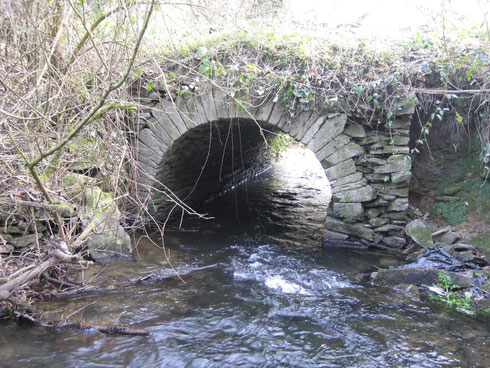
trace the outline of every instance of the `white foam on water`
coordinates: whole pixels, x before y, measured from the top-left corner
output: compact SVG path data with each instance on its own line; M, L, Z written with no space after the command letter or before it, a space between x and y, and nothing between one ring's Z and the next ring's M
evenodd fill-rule
M284 293L291 294L295 294L310 295L303 287L297 284L288 281L279 276L275 276L267 277L264 283L268 288L280 291Z

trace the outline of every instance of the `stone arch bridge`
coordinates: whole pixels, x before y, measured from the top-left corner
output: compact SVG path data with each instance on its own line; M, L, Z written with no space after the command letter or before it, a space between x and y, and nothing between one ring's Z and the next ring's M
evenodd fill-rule
M209 84L195 92L189 92L172 100L167 99L165 91L136 91L142 107L136 117L135 153L139 166L140 195L147 200L149 211L156 221L164 221L175 207L170 198L175 195L191 207L196 206L264 169L265 137L270 132L285 132L311 149L324 168L332 189L332 198L323 234L325 242L333 245L353 242L399 249L405 245L403 230L407 220L408 198L411 175L411 161L407 159L411 117L414 111L414 102L399 106L390 132L383 124L369 124L345 113L328 114L320 111L302 111L290 122L279 102L268 100L253 108L241 110L224 92Z

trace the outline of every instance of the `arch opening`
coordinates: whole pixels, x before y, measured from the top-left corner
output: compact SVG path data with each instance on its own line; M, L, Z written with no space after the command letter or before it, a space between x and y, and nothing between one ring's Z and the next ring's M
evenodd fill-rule
M312 151L296 140L278 156L274 155L271 143L281 130L264 122L258 123L248 119L219 120L193 128L179 138L167 152L157 173L160 181L196 210L212 218L203 222L194 216L185 216L181 224L181 209L174 210L172 224L177 222L185 228L213 230L219 228L222 234L251 234L259 236L260 240L298 247L316 247L322 244L323 226L331 196L330 187L323 168ZM158 211L156 217L162 220L167 216L171 203L163 199L154 201Z

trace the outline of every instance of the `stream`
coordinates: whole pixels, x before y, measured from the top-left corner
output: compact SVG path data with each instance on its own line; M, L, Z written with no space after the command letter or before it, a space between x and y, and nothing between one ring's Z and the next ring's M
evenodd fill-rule
M134 258L116 260L90 268L84 275L98 289L44 301L39 307L53 311L53 317L61 318L93 302L72 318L90 323L149 329L149 336L110 336L94 331L53 330L24 323L5 322L0 325L0 367L286 367L490 367L489 324L421 298L411 290L369 286L358 281L358 274L374 271L378 267L398 266L403 258L381 252L321 246L321 234L330 196L329 187L320 165L311 152L295 147L265 173L221 197L203 209L215 219L207 220L192 219L185 221L181 229L169 227L163 237L173 270L163 252L142 236ZM161 245L159 234L153 234L151 239ZM149 278L137 283L126 283L145 276Z

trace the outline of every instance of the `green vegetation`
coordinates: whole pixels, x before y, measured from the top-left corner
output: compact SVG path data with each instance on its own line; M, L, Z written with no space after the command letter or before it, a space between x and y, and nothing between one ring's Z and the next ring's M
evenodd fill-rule
M467 214L465 205L460 201L455 202L439 202L432 208L433 214L441 216L449 225L456 225L461 223L467 220Z
M485 164L482 162L480 154L474 147L479 145L478 139L472 143L473 152L466 157L455 159L447 159L440 153L436 158L436 164L442 168L439 176L435 179L439 182L439 186L436 190L436 200L440 200L445 202L438 202L432 209L433 214L441 216L450 225L455 225L468 220L468 215L483 220L490 225L490 183L485 177Z
M280 156L294 141L294 139L288 135L283 133L277 133L272 140L269 145L271 149L271 150L276 157Z
M455 309L472 315L476 313L472 310L472 295L470 292L466 292L464 296L462 296L454 290L460 289L460 287L452 282L451 277L444 274L441 271L438 275L438 281L436 286L442 289L444 293L443 297L434 293L429 293L429 297L435 300L443 302L449 304L450 307Z
M477 245L479 249L485 256L487 260L490 260L490 232L485 232L483 233L478 235L473 238L470 242L471 244L476 245Z

